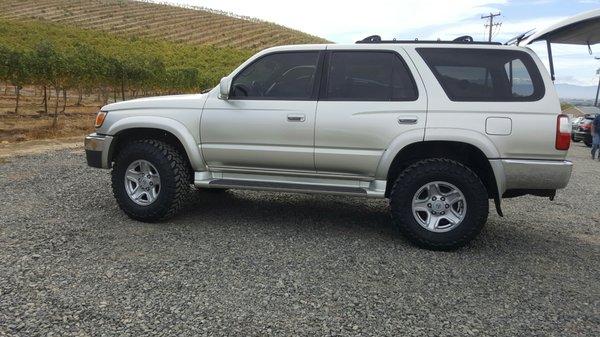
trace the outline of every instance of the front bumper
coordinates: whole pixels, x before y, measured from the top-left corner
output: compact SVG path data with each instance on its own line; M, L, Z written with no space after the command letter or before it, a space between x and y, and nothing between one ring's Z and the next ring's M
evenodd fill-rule
M109 152L111 143L113 139L113 136L103 135L94 133L85 137L84 145L86 154L86 158L88 166L99 168L110 168L110 164L108 161Z
M503 159L501 162L504 169L505 182L504 183L505 190L554 190L566 187L570 179L573 164L569 161L531 160Z

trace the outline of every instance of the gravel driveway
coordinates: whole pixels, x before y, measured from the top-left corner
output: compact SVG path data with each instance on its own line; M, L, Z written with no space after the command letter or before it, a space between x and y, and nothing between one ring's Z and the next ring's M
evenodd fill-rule
M127 219L117 207L110 192L109 171L86 168L81 148L0 160L0 335L36 336L41 335L128 336L163 335L284 335L523 336L600 336L600 163L590 161L586 147L574 143L570 156L576 166L568 189L560 191L555 201L533 197L504 200L505 219L492 213L486 228L475 242L460 251L450 253L425 251L412 246L390 228L387 201L342 197L237 191L199 194L181 215L163 224L144 224Z

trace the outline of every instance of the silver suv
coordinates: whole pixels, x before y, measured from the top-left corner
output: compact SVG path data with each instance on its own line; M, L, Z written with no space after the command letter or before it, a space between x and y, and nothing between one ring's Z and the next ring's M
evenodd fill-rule
M393 224L410 240L419 246L434 249L453 249L463 246L477 235L487 221L490 199L501 216L501 199L529 194L551 198L569 182L572 164L565 160L569 147L571 127L568 118L560 113L560 104L551 79L539 58L528 48L476 42L381 41L370 39L351 45L300 45L271 48L258 53L237 68L209 93L139 99L106 105L97 115L96 132L85 139L88 166L112 169L112 189L118 204L127 215L140 221L157 221L173 215L182 205L192 184L201 189L245 189L346 195L389 199Z

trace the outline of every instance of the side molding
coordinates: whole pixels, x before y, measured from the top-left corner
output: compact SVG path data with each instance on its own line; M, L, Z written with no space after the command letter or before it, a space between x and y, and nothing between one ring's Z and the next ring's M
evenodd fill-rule
M153 116L134 116L121 119L117 121L108 129L107 134L115 136L118 133L125 130L135 128L150 128L162 130L169 132L179 139L185 150L194 171L205 171L206 167L197 143L194 137L183 124L175 120L169 118Z

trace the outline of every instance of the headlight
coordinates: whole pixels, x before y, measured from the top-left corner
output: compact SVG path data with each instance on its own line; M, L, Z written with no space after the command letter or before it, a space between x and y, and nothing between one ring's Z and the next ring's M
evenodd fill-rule
M103 111L99 111L96 116L95 123L95 128L99 128L103 123L106 117L107 113L108 112Z

